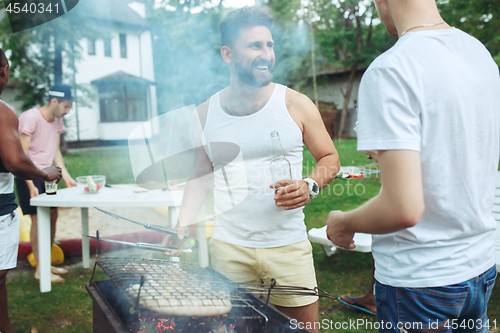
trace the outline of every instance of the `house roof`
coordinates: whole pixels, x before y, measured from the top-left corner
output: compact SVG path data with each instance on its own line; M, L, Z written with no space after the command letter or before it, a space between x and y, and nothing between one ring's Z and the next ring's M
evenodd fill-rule
M116 23L124 25L130 25L145 28L149 28L148 22L132 9L127 4L133 0L86 0L84 1L80 1L77 7L80 14L84 16L100 20L106 21L110 23Z
M342 64L338 63L337 64L329 65L317 68L316 74L317 76L328 75L342 75L350 72L349 68L345 69ZM366 67L365 67L358 68L357 72L363 72L368 68ZM309 70L307 74L309 78L313 76L312 71L313 70Z
M103 77L95 80L91 81L91 84L100 85L120 83L132 83L146 85L151 85L155 83L146 79L129 74L122 71L119 71Z

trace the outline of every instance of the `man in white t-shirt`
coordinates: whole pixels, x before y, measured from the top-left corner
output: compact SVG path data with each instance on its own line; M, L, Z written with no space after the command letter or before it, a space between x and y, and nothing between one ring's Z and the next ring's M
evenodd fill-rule
M359 91L359 109L358 150L378 150L382 186L380 194L362 206L350 212L332 211L328 218L327 236L337 245L349 249L356 247L352 239L355 232L374 233L372 249L375 262L375 291L378 321L383 325L381 332L400 332L402 328L409 331L417 327L438 332L487 332L487 305L495 280L495 246L492 235L497 223L491 215L500 147L500 83L499 70L488 51L479 41L463 32L447 25L440 16L434 0L374 0L381 18L391 36L398 36L399 40L393 47L375 60L364 74Z

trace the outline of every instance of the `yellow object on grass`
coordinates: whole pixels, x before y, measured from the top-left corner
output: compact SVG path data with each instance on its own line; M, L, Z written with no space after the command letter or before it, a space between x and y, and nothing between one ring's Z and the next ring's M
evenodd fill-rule
M20 229L20 241L25 242L29 242L30 240L31 219L29 216L23 214L20 208L17 208L17 212L20 219L19 223Z
M20 219L20 241L25 242L30 242L31 217L23 214L20 208L16 209ZM53 244L51 251L51 264L55 265L60 264L64 262L64 254L62 249L57 245ZM28 261L32 267L36 267L36 261L33 253L30 253L27 257Z
M54 244L52 245L51 256L51 263L52 265L56 265L60 264L64 262L64 255L63 251L58 245ZM29 262L32 267L36 267L37 265L33 252L27 256L28 263Z

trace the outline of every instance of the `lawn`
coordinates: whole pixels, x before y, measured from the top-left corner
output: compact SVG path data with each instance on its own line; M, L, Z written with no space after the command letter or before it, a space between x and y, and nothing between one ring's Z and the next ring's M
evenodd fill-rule
M88 333L92 331L92 303L84 288L84 284L89 281L91 270L73 269L68 275L64 284L53 284L51 293L40 294L38 283L33 279L31 274L21 275L8 281L10 314L14 328L18 332ZM343 251L339 250L334 256L327 257L320 246L313 244L314 257L319 287L335 296L347 293L354 294L366 293L371 279L371 254ZM350 180L335 180L314 200L305 209L307 229L324 226L329 210L352 210L377 194L380 189L380 180L375 174L371 178ZM69 171L74 177L91 174L107 174L107 182L111 184L133 182L133 178L127 148L102 148L76 151L65 157L65 162ZM320 301L321 320L327 320L333 326L360 319L373 322L377 318L344 308L336 301L326 299ZM356 152L356 140L344 140L340 142L335 141L343 166L353 166L376 167L362 152ZM489 307L490 319L500 319L500 288L497 283ZM307 150L304 154L304 174L314 166L314 160ZM321 332L376 332L376 330L342 329L334 329ZM100 272L97 279L104 279L104 275Z

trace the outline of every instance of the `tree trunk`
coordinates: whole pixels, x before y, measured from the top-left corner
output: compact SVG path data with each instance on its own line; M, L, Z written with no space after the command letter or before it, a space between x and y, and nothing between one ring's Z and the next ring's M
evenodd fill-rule
M341 138L345 127L345 122L347 114L348 105L350 100L350 98L354 84L354 80L355 80L358 67L358 63L356 62L351 66L350 70L350 74L346 92L344 96L344 100L341 115L337 137L339 139Z
M65 140L65 133L62 133L60 137L60 150L62 155L66 155L70 152L68 152L67 144Z

